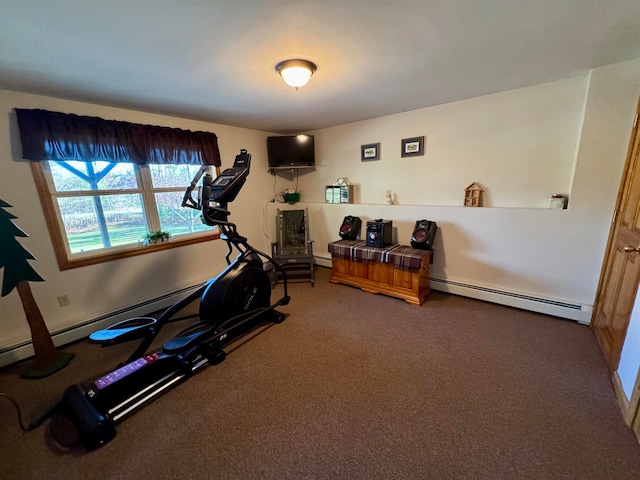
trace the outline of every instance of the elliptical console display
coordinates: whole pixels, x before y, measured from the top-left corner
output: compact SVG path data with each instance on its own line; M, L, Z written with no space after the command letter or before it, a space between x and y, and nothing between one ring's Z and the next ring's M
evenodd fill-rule
M236 225L228 221L228 203L234 201L249 175L251 155L242 149L231 167L225 170L215 179L205 171L207 167L201 168L185 192L182 206L201 210L203 223L220 228L222 239L227 242L226 268L195 291L167 309L159 317L139 317L119 322L90 336L91 342L107 346L138 339L140 343L128 359L111 372L91 382L88 386L74 385L66 389L61 402L62 410L74 425L85 448L95 450L115 437L115 425L161 394L189 378L206 366L221 363L227 354L222 348L260 324L283 322L285 315L275 309L289 303L286 273L272 258L249 245L246 238L238 234ZM164 343L162 351L148 352L151 344L166 323L175 320L176 314L199 298L200 302L198 320ZM262 258L267 260L283 275L283 297L271 303L271 284L268 274L264 271ZM193 198L193 192L203 174L201 196L197 200ZM229 259L234 248L240 253L232 263Z
M203 193L203 197L211 202L226 203L234 200L245 182L249 173L251 157L246 150L241 150L241 153L236 157L233 167L224 170L216 179L212 181L209 175L205 177L205 189L209 189L209 193Z

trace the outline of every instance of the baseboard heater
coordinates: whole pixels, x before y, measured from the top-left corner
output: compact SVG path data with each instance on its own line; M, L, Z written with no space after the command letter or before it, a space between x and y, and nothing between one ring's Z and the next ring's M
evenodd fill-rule
M147 315L153 312L167 308L194 290L202 286L201 283L130 306L67 328L52 332L51 335L55 346L59 347L87 337L93 332L107 327L118 321L134 317ZM31 340L29 340L0 350L0 367L5 366L32 357L34 353Z
M441 291L509 306L577 321L583 324L589 324L591 319L592 306L573 303L501 290L443 279L430 277L430 285L433 290Z
M430 277L430 286L433 290L440 291L499 304L573 320L583 324L590 324L593 306L560 301L558 300L517 293L444 279ZM331 258L315 257L316 264L331 268Z

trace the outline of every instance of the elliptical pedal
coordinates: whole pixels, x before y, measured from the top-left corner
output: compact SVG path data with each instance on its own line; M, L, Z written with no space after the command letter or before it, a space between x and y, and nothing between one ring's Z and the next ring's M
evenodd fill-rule
M152 317L134 317L116 323L107 328L94 332L89 336L89 340L93 343L105 345L110 345L136 339L141 339L153 332L153 326L157 323L157 319Z
M180 332L174 337L163 344L163 351L168 354L178 354L197 344L201 341L201 337L205 336L211 333L215 330L215 323L211 321L200 321L188 327Z

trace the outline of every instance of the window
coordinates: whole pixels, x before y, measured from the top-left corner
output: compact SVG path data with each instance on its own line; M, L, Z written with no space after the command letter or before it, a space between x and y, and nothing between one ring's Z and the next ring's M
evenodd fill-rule
M67 269L215 238L219 234L199 222L199 212L181 206L183 195L197 169L204 164L219 176L221 161L215 133L141 124L43 110L15 108L24 158L32 161L31 166L60 269ZM142 248L142 240L147 232L168 231L175 238L170 242Z
M181 206L184 193L198 169L199 165L173 164L158 164L138 165L131 163L60 161L33 162L32 167L61 270L192 243L219 237L215 229L202 223L199 211ZM171 242L149 247L142 247L145 234L158 230L171 232Z

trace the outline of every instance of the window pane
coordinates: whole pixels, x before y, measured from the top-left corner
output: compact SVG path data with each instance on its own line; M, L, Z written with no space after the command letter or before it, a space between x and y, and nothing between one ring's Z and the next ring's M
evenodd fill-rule
M159 193L155 195L162 231L163 230L175 235L205 231L213 229L212 227L205 225L200 218L200 211L190 208L181 207L183 192L179 192L169 192Z
M147 230L141 195L107 195L92 197L59 198L58 203L71 252L76 253L117 246L136 243L142 240Z
M149 164L149 168L151 175L154 188L161 188L182 187L186 188L189 184L200 167L199 165L170 165L164 164L160 165L156 164Z
M137 189L138 187L133 164L125 163L91 162L82 162L76 161L58 162L50 161L49 164L55 187L58 192L95 190Z

